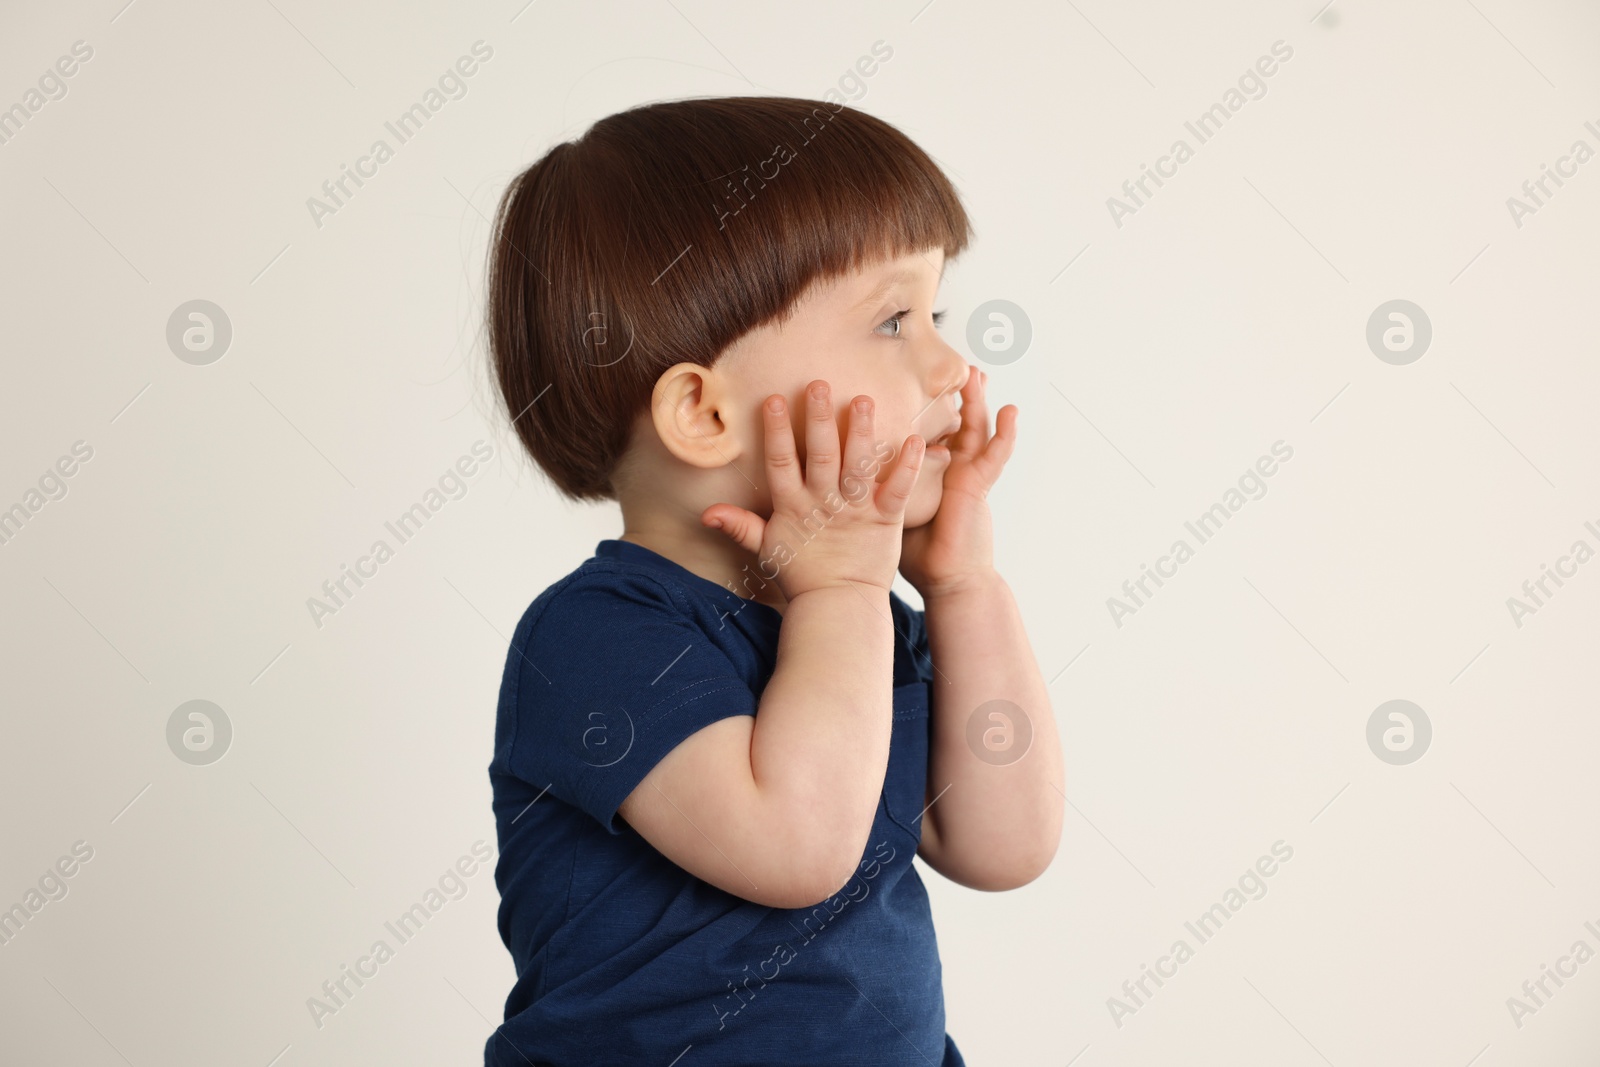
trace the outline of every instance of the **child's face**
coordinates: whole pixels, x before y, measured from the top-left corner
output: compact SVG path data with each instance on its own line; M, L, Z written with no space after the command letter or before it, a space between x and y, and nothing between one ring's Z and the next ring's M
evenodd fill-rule
M728 428L739 443L737 466L758 485L767 510L771 503L766 491L761 403L774 392L785 397L800 457L805 456L804 423L807 385L818 378L828 382L832 407L843 435L849 424L851 400L860 394L872 397L874 436L881 457L875 479L884 481L909 434L919 433L929 445L903 523L908 528L928 523L938 509L950 453L933 442L959 425L960 391L972 367L937 331L932 318L944 261L942 248L887 261L814 288L799 302L794 317L781 326L769 325L742 338L715 366L725 405L736 417Z

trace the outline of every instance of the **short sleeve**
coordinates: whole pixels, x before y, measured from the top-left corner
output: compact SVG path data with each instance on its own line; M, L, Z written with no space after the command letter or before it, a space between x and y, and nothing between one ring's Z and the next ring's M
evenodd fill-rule
M607 571L578 577L556 592L537 614L523 621L510 645L501 713L510 716L508 767L514 774L589 814L614 835L622 833L615 818L619 805L666 754L701 728L732 715L757 713L758 699L733 661L700 625L682 592L644 575Z

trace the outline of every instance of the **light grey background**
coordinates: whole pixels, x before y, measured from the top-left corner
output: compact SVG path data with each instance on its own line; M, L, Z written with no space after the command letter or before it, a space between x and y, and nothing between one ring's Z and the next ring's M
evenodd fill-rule
M11 508L79 440L94 454L0 551L2 907L11 907L79 840L94 854L0 952L0 1059L9 1065L475 1063L514 978L485 868L320 1028L305 1004L479 840L495 843L486 768L506 639L531 598L621 528L615 509L561 504L523 459L492 406L479 327L487 215L517 170L601 116L645 100L732 93L841 94L905 130L948 168L980 233L945 281L952 344L986 300L1011 300L1032 322L1030 350L991 371L993 404L1019 403L1021 445L993 495L1000 566L1021 602L1064 739L1069 807L1061 851L1047 876L1011 894L969 892L924 868L939 928L950 1031L972 1064L1579 1064L1600 1053L1600 960L1590 960L1518 1027L1506 1002L1600 923L1595 635L1600 631L1600 561L1589 561L1518 627L1506 602L1580 539L1600 550L1595 306L1600 160L1590 160L1518 227L1506 202L1581 139L1600 151L1600 11L1575 0L1164 4L557 2L476 5L110 2L8 6L0 39L0 107L12 106L80 39L94 54L0 151L4 220L0 507ZM314 624L305 602L361 554L479 440L495 457L335 614ZM314 223L305 201L361 154L478 39L494 56L334 215ZM1121 627L1106 605L1281 439L1294 456ZM1424 708L1434 733L1422 759L1393 766L1367 748L1368 717L1391 698ZM1391 366L1367 348L1367 318L1395 298L1423 308L1434 336L1420 360ZM194 366L168 349L168 316L195 298L221 306L234 334L221 360ZM167 747L173 710L199 698L225 710L233 736L222 760L192 766ZM1280 39L1294 54L1206 144L1184 130ZM1205 945L1185 929L1280 839L1294 853ZM1181 137L1195 156L1118 227L1106 202ZM1195 954L1119 1027L1107 1002L1182 937ZM894 55L856 83L845 76L880 40Z

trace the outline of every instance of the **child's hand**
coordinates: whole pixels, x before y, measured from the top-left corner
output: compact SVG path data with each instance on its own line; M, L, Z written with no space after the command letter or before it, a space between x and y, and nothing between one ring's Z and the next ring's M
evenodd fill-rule
M992 525L986 497L1015 448L1018 407L1009 404L998 411L996 436L989 436L985 394L987 374L974 366L963 388L962 425L950 441L951 459L944 474L941 504L933 519L925 525L904 531L899 570L925 599L959 588L964 582L993 570Z
M841 475L841 440L826 381L818 379L808 386L803 476L784 397L773 393L763 405L767 482L773 505L772 518L765 520L748 510L726 503L711 504L701 515L702 523L719 528L742 547L757 554L764 578L774 578L788 601L811 589L863 583L887 589L892 585L901 551L904 511L921 467L925 442L920 435L908 435L887 478L879 485L875 476L882 461L874 451L871 397L855 397L843 449L843 479Z

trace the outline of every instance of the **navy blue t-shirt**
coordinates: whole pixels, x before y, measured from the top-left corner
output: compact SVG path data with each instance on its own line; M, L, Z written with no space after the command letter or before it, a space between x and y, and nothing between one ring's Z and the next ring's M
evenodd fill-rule
M494 878L502 897L497 922L518 974L501 1024L484 1046L487 1067L564 1067L649 1064L700 1067L747 1065L965 1067L945 1028L941 967L926 889L912 863L920 838L929 748L929 654L923 614L890 593L895 636L892 737L885 783L862 862L848 884L814 909L781 909L756 904L705 882L671 862L616 814L618 807L663 756L699 729L731 715L754 714L776 663L781 612L741 596L640 545L614 538L532 601L514 633L503 674L490 775L500 854Z

